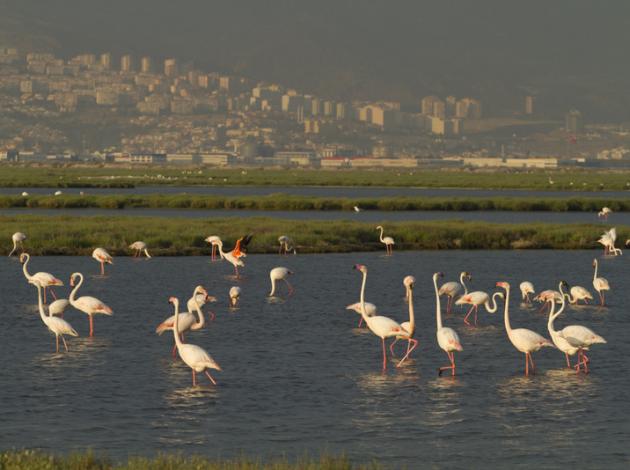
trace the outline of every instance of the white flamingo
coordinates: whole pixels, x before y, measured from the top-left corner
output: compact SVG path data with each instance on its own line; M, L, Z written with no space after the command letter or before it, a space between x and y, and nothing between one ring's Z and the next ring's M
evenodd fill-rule
M220 237L215 235L210 235L212 236L208 236L205 240L207 243L211 244L212 249L211 254L211 260L214 261L216 260L216 256L217 248L220 243L222 243Z
M397 336L395 340L390 345L390 351L392 356L394 356L394 352L393 350L394 346L399 339L407 339L408 342L406 354L401 360L399 364L400 365L409 357L411 353L418 345L418 340L414 339L415 331L415 314L413 304L413 288L416 281L414 277L409 275L402 280L406 290L406 297L408 304L409 321L401 323L401 326L404 330L406 334Z
M603 218L601 219L607 220L609 215L613 212L610 208L605 206L598 212L598 218Z
M454 353L464 351L458 335L454 329L448 327L444 327L442 323L441 310L441 306L439 290L437 284L438 277L443 277L442 273L438 272L433 274L433 281L436 299L436 333L438 344L441 349L445 351L450 361L450 365L441 367L438 368L438 374L440 377L445 370L451 370L451 375L455 377L456 369L455 358Z
M386 248L386 251L387 255L392 255L393 251L393 247L395 243L393 238L388 236L387 237L383 237L383 227L379 225L375 228L380 231L380 235L379 239L381 243L385 244Z
M202 312L201 307L209 296L205 288L199 285L195 287L193 295L187 303L188 311L179 315L177 325L182 341L184 340L184 333L193 330L199 330L205 326L205 317ZM171 315L156 328L156 332L159 336L166 331L173 330L175 322L175 315ZM175 357L176 349L175 343L172 350L173 357Z
M64 335L69 335L77 338L78 334L67 321L61 318L57 318L50 313L46 316L44 309L42 298L42 286L36 285L38 292L38 305L40 316L43 322L51 332L55 334L56 338L56 352L59 353L59 337L61 336L66 352L68 351L68 347Z
M270 271L271 291L269 294L269 297L273 297L276 292L276 282L281 280L281 281L285 282L288 288L288 295L293 295L294 290L290 283L288 282L287 277L293 274L293 272L287 268L283 267L275 267Z
M385 342L385 338L401 336L406 339L410 339L410 337L398 322L384 316L368 316L365 307L365 290L367 278L367 267L363 265L355 265L355 269L361 272L363 276L362 285L360 295L361 312L364 320L371 331L377 336L381 338L383 355L383 371L385 371L387 366L387 359ZM397 366L400 366L400 361Z
M129 248L135 251L134 255L132 256L136 257L140 257L142 252L144 252L144 253L147 258L151 258L151 257L148 251L146 243L142 241L137 241L128 246L130 247Z
M25 277L29 283L37 286L41 286L44 290L44 302L46 302L46 289L49 288L53 298L57 299L56 295L52 289L53 286L62 286L64 285L62 281L51 274L47 272L38 272L32 275L29 274L27 267L30 260L30 255L26 253L22 253L20 256L20 261L23 266L23 272Z
M552 299L556 303L561 303L562 299L562 294L558 291L551 289L541 291L535 298L534 296L534 301L543 303L542 304L538 312L542 312L548 308L548 304Z
M363 317L361 311L361 302L357 302L346 306L346 310L350 310L354 311L360 315L360 320L358 325L359 329L363 323ZM374 304L369 302L364 303L367 316L373 316L377 315L377 308Z
M571 368L570 360L569 356L574 355L578 350L578 348L571 346L560 334L560 332L555 330L554 325L554 321L564 310L566 304L564 295L561 302L561 308L555 313L555 308L556 302L549 300L550 308L548 322L548 331L552 341L557 348L565 354L566 362L568 368Z
M113 264L113 257L103 248L99 247L94 249L92 253L92 257L100 263L100 271L101 275L105 275L104 263Z
M605 303L604 291L610 290L610 286L608 281L602 277L598 277L598 262L596 258L593 261L594 272L593 281L593 285L595 289L598 293L600 298L600 303L603 307Z
M617 236L616 229L614 227L609 230L603 233L597 241L604 246L604 255L611 255L615 256L622 255L622 250L615 247L616 240Z
M467 272L460 272L459 283L454 281L450 281L445 283L440 286L439 293L440 296L444 295L448 295L447 307L446 311L447 315L451 313L451 310L453 301L457 296L463 286L464 292L463 296L468 294L468 289L463 279L471 280L471 275Z
M63 317L64 312L70 304L68 299L58 299L49 304L48 311L49 309L49 315L54 316L58 316Z
M192 380L193 386L197 386L196 377L196 373L204 372L212 383L216 386L216 382L207 369L223 370L218 364L205 350L198 346L191 344L184 344L180 338L178 329L179 321L179 300L175 297L170 297L169 302L173 304L175 310L174 317L174 323L173 334L177 350L184 363L192 369Z
M241 293L241 288L238 286L232 286L229 291L229 297L230 307L234 309L237 305L240 299Z
M535 371L535 365L532 357L532 353L539 350L543 347L555 347L552 342L535 332L531 330L523 328L512 329L510 324L509 315L509 308L510 286L509 282L497 282L496 286L505 289L504 321L507 334L514 347L519 351L525 354L525 375L529 376L529 366L531 362L532 371Z
M226 252L223 251L223 242L221 241L216 242L221 258L226 260L233 265L235 273L236 278L240 277L238 267L245 267L244 263L241 258L246 257L245 249L248 244L252 239L252 235L248 235L238 239L233 250Z
M498 307L496 299L497 297L502 298L503 294L498 292L493 294L491 298L487 293L481 291L475 291L462 296L456 301L456 305L462 305L466 304L471 305L471 307L464 318L464 322L468 325L470 325L468 319L474 309L475 315L474 320L474 324L477 325L477 315L479 306L483 305L488 313L495 313Z
M281 235L278 239L279 245L280 243L279 254L282 255L282 254L287 255L291 250L295 256L297 253L293 240L289 237L285 235Z
M70 286L75 287L71 292L69 299L70 304L76 309L79 310L88 315L89 319L89 336L94 337L94 331L93 316L96 314L104 314L109 316L113 315L112 309L100 300L94 297L88 296L82 296L76 299L76 294L84 282L84 278L81 273L75 272L70 276ZM78 278L79 279L78 283L74 280Z
M15 232L12 236L13 248L11 252L10 252L8 256L10 257L16 252L18 247L24 252L24 248L23 243L27 238L25 234L21 232Z
M579 304L580 300L584 301L587 305L589 300L593 300L591 293L585 288L581 286L571 286L569 293L564 292L563 287L567 286L569 285L565 283L561 285L560 290L562 295L568 300L570 304L575 305Z
M535 291L533 283L528 281L524 281L520 283L519 287L521 292L522 298L523 301L529 304L531 304L530 294L533 295L535 294Z

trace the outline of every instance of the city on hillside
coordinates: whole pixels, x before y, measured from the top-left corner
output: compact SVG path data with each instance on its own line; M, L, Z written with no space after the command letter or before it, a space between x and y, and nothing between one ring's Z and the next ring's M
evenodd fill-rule
M172 57L163 60L125 55L115 58L111 53L83 54L65 60L50 53L27 51L0 45L0 161L25 163L83 161L122 163L201 165L224 167L250 165L276 167L334 168L497 167L522 168L552 168L570 166L630 167L630 132L619 123L589 123L579 110L567 110L564 122L539 114L536 94L515 97L521 106L506 116L485 116L481 100L471 96L420 96L414 108L390 101L340 101L310 94L275 83L256 82L249 78L199 70Z

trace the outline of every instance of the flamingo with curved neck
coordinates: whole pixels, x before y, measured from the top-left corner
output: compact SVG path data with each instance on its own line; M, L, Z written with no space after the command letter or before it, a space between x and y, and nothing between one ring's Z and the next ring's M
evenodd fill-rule
M498 308L496 298L503 298L503 294L499 292L494 293L491 298L487 293L480 291L475 291L461 297L456 301L456 305L460 305L469 304L471 307L464 318L465 324L470 326L468 319L472 312L475 311L474 323L477 327L477 314L479 306L483 305L488 313L495 313Z
M458 334L451 328L442 326L441 305L439 291L437 284L438 277L443 277L442 273L438 272L433 274L433 281L436 299L436 334L439 346L446 352L450 362L450 366L443 366L438 368L438 374L440 377L445 370L451 370L451 375L455 377L456 369L455 358L454 353L457 351L461 352L463 349Z
M393 247L395 243L393 238L388 236L387 237L383 237L383 233L384 231L383 227L379 225L375 229L380 230L380 234L379 241L384 244L385 244L386 248L386 252L388 256L393 254Z
M407 350L405 356L401 360L398 365L399 366L408 358L413 350L418 346L419 342L414 338L416 326L415 321L415 315L413 303L413 288L416 281L413 276L406 276L403 281L406 291L406 298L408 303L409 321L401 323L401 327L405 330L406 335L397 335L395 341L390 344L390 351L393 357L394 354L393 347L399 339L407 339Z
M109 316L113 315L112 309L97 298L89 296L82 296L77 299L76 295L84 281L84 277L81 273L75 272L70 276L70 285L74 287L70 294L69 301L71 305L89 316L89 326L90 330L89 334L90 338L94 336L94 329L93 316L96 314L104 314ZM80 280L77 284L75 280L77 278Z
M610 290L610 286L607 280L602 277L598 277L598 263L597 259L593 259L594 274L593 277L593 285L595 289L598 293L600 298L600 302L601 306L605 306L605 299L603 291Z
M447 282L442 285L439 290L439 295L447 295L448 297L446 312L447 315L451 313L452 305L455 298L460 291L462 286L464 288L464 292L462 295L468 295L468 288L465 283L463 279L471 280L471 275L467 272L460 272L459 283L453 281Z
M42 298L42 286L36 285L38 292L38 306L40 317L43 322L51 332L55 334L56 338L56 352L59 353L59 336L62 339L66 352L68 352L68 347L64 336L65 334L76 337L79 335L66 320L51 315L50 310L48 315L45 314Z
M28 271L28 264L30 261L30 256L27 252L20 255L20 261L23 265L23 272L25 277L28 281L31 284L42 287L44 291L44 303L46 303L46 288L50 289L51 294L55 300L58 298L52 289L52 286L62 286L64 285L62 281L51 274L46 272L38 272L32 275Z

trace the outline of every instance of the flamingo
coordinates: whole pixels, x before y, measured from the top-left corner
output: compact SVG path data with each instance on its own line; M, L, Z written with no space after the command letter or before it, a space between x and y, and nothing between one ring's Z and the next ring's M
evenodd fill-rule
M598 272L598 262L596 258L593 261L594 272L593 281L593 285L595 289L598 293L600 298L600 302L601 306L604 306L605 302L603 291L607 291L611 289L608 281L605 278L597 276Z
M530 294L535 294L534 284L528 281L522 281L519 286L522 296L522 300L527 303L531 305Z
M359 329L363 323L363 317L361 314L361 302L356 302L358 303L351 304L346 307L346 310L350 310L354 311L360 315L360 320L358 325ZM373 316L377 315L377 308L374 304L369 302L364 303L367 316Z
M94 337L94 331L93 316L96 314L114 315L112 309L97 298L89 296L82 296L77 299L76 296L77 292L84 282L84 278L82 274L77 271L70 276L70 286L74 287L70 294L69 301L74 308L81 311L89 316L89 329L90 327L89 337ZM79 283L75 282L75 278L79 278Z
M550 347L555 347L552 342L535 332L528 329L522 328L512 329L510 324L509 315L509 308L510 286L509 282L497 282L496 286L505 289L504 321L507 334L514 347L519 351L525 354L525 375L529 376L529 366L531 362L532 371L535 371L535 365L531 354L545 346Z
M177 327L178 331L183 341L184 333L190 330L198 330L204 327L205 323L205 317L201 309L200 297L203 297L205 304L205 299L209 295L204 287L199 285L195 287L193 295L187 304L189 310L179 315ZM161 336L164 331L173 330L175 322L175 315L171 315L156 328L156 333ZM177 344L174 344L172 351L173 357L176 357ZM196 315L192 312L196 310Z
M148 252L147 246L145 242L141 241L137 241L128 246L130 247L128 248L135 250L134 257L139 257L141 256L141 252L144 251L144 253L147 258L151 258L150 254Z
M388 236L389 237L383 237L383 227L379 225L375 228L380 231L380 237L379 239L381 243L385 244L386 248L386 251L387 255L392 255L393 251L393 246L395 243L393 238Z
M615 247L616 239L617 237L616 230L614 227L609 230L603 233L597 241L604 246L604 255L608 255L612 254L614 256L622 255L622 250Z
M462 286L464 289L464 295L468 295L468 289L464 282L464 279L471 280L471 275L467 272L461 272L460 274L459 283L454 281L447 282L442 285L439 290L439 295L447 295L448 297L447 307L446 311L447 315L451 313L452 304L454 299L459 293Z
M48 309L49 311L49 315L54 316L58 316L62 317L67 307L70 305L68 299L57 299L49 305Z
M407 339L408 341L407 350L405 356L403 357L398 365L399 366L408 358L411 353L418 345L418 341L413 337L415 333L415 317L413 303L413 288L416 281L415 277L411 276L406 276L403 280L403 284L405 287L407 293L406 298L408 302L409 321L401 323L401 327L405 330L406 335L395 336L397 337L390 345L390 351L393 357L394 354L393 347L399 339Z
M611 214L613 212L610 208L605 206L598 213L598 218L603 218L601 219L607 220L610 213Z
M368 316L365 307L365 290L368 270L366 266L357 264L354 268L362 273L363 277L360 295L361 314L369 329L377 336L381 338L383 355L383 372L386 372L387 361L385 339L389 337L396 337L400 336L406 339L412 339L399 323L385 316ZM397 364L400 366L401 362Z
M288 254L288 252L292 251L294 255L297 254L293 241L291 238L285 235L281 235L278 239L278 241L280 245L279 254L284 254L284 255Z
M451 328L442 326L441 306L439 290L437 284L438 277L444 277L441 272L433 273L433 281L436 299L436 333L438 344L446 353L451 365L438 368L438 375L441 376L444 370L451 369L451 375L455 376L456 371L455 358L454 353L457 351L461 352L463 349L458 334Z
M54 196L59 196L63 194L64 193L60 190L58 190L54 192Z
M355 205L354 207L353 205L353 210L358 213L359 212L361 212L361 208L360 207Z
M193 312L193 310L197 310L197 306L201 309L206 303L213 303L217 301L216 297L208 295L207 293L201 292L195 293L194 291L192 296L187 302L187 308L188 312ZM215 320L216 316L210 309L208 313L210 316L210 320L213 321Z
M21 232L15 232L12 236L13 248L11 252L10 252L8 256L10 257L16 252L18 247L20 247L22 251L22 253L24 252L24 248L23 243L27 238L25 234Z
M477 325L477 315L479 305L484 305L487 312L490 313L495 313L498 307L497 305L496 298L498 297L502 298L503 294L498 292L493 294L491 298L488 294L482 291L475 291L462 296L456 301L456 305L460 305L469 304L471 307L464 318L464 322L469 325L468 319L474 309L475 315L475 325ZM492 305L490 302L492 299Z
M220 256L226 260L233 265L235 272L236 279L240 277L238 270L238 266L244 267L244 262L239 258L246 257L245 249L251 240L253 236L251 235L247 235L237 240L234 249L228 252L223 252L223 242L219 240L216 244L218 248Z
M76 337L79 335L68 322L63 319L52 316L50 309L48 315L45 314L42 298L42 286L38 284L36 285L38 292L38 305L40 316L43 322L51 332L55 334L56 338L56 352L59 353L59 337L61 336L66 352L68 351L68 347L64 335L68 335Z
M196 372L204 372L212 383L216 386L216 382L207 369L214 369L220 371L222 370L218 364L205 350L198 346L191 344L184 344L180 338L178 329L179 323L179 300L175 297L170 297L169 302L173 304L175 312L174 315L174 323L173 334L177 350L184 363L192 369L192 377L193 387L197 385L196 380Z
M92 253L92 257L99 262L101 267L100 271L101 275L105 275L104 267L104 263L113 264L113 259L111 255L103 248L97 247L99 248L94 249Z
M241 288L237 286L234 286L230 288L229 293L229 297L230 307L234 309L237 305L240 299L241 292Z
M287 295L292 295L294 290L290 283L288 282L287 277L294 273L287 268L283 267L276 267L271 270L269 275L271 282L271 292L269 293L269 297L273 297L276 291L276 282L280 280L285 282L289 290Z
M23 274L30 284L41 286L44 290L44 302L46 302L46 288L49 288L52 295L56 300L56 295L52 289L52 286L62 286L64 285L62 281L51 274L46 272L38 272L32 275L29 274L27 267L30 260L30 256L27 252L20 255L20 261L23 266Z
M210 235L212 236L208 236L205 240L207 243L211 244L212 249L211 256L211 260L214 261L216 260L216 253L218 244L221 243L221 238L215 235Z
M588 305L588 300L593 300L591 293L585 288L581 286L572 286L568 295L562 288L569 285L565 283L560 285L560 291L563 297L566 297L570 304L575 305L579 304L579 301L582 300Z
M562 294L558 291L551 289L546 290L542 291L535 297L533 301L542 302L541 308L539 309L539 313L544 311L548 306L547 302L551 301L552 298L555 303L561 303L562 299Z

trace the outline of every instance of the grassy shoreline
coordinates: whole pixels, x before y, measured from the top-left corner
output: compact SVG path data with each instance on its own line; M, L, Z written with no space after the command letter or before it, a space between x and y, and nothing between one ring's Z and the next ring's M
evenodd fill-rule
M119 188L152 185L186 186L191 185L220 186L245 186L249 185L266 186L411 187L438 188L572 190L586 191L617 190L630 190L630 176L628 171L620 170L571 169L545 170L476 170L462 169L426 170L417 168L408 170L313 170L296 169L284 170L255 168L243 169L186 168L154 166L141 166L63 165L59 164L39 165L9 164L0 164L0 187Z
M212 459L200 456L185 457L179 454L162 454L153 458L131 457L125 462L119 463L114 463L106 457L96 455L90 451L62 456L31 450L13 450L0 452L0 469L15 470L31 470L35 469L48 470L195 470L330 470L376 470L384 467L376 463L366 464L356 464L352 462L345 456L328 456L324 455L318 458L303 457L292 461L280 458L267 461L242 457L231 459Z
M18 230L27 234L26 249L33 255L90 255L94 247L103 246L116 256L130 255L129 244L137 240L146 241L153 255L168 256L205 255L210 251L205 239L208 235L219 234L229 249L236 239L247 233L254 233L254 238L249 248L250 253L277 253L278 247L277 237L284 234L293 237L299 253L334 253L384 250L373 223L342 221L296 221L268 218L236 219L232 218L183 220L153 217L85 217L24 215L26 216L0 216L1 236L4 242L0 253L7 255L11 248L10 235ZM397 240L395 250L487 249L599 249L597 242L603 228L596 224L500 224L481 222L441 221L420 221L416 222L395 222L386 224L386 234ZM623 241L630 236L630 227L617 226L618 238Z
M264 196L238 196L234 197L186 195L164 195L152 194L148 195L105 195L15 196L0 196L0 208L61 209L131 209L138 208L204 210L232 210L297 211L345 211L352 212L355 205L365 210L386 211L516 211L587 212L598 212L603 206L608 206L615 212L630 212L630 200L595 198L539 198L517 197L476 198L410 197L356 198L311 197L276 194Z

